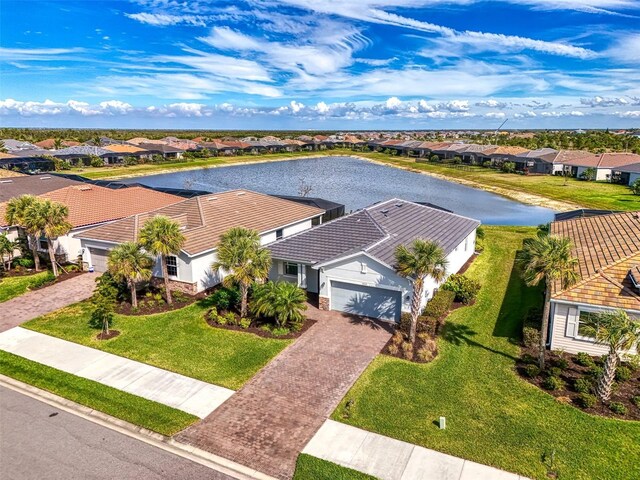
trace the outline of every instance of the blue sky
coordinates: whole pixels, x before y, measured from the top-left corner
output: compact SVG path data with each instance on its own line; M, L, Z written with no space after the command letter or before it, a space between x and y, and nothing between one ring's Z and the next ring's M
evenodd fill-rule
M218 1L160 0L113 1L67 1L3 0L0 4L0 122L6 126L49 126L147 128L390 129L496 128L507 118L509 128L640 128L640 0L252 0Z

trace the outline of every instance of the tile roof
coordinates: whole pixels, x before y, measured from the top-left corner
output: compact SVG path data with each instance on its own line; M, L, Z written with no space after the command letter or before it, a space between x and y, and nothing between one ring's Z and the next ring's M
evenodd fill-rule
M50 138L39 142L35 142L35 146L45 149L54 149L56 139ZM80 145L80 142L64 140L61 142L62 146L67 147Z
M19 158L17 155L9 153L1 152L0 153L0 159L18 158Z
M637 163L629 164L623 166L616 169L618 171L633 173L640 173L640 162Z
M62 203L70 209L68 219L74 228L116 220L121 218L155 209L183 201L184 198L141 187L133 187L118 189L113 189L83 183L69 186L41 194L39 197ZM0 218L4 218L4 204L0 204Z
M520 153L516 155L516 157L523 158L541 158L546 155L551 155L557 153L558 151L552 148L544 147L546 148L541 148Z
M570 161L580 158L586 157L594 155L587 151L575 150L558 150L560 151L553 152L546 154L542 154L539 158L553 164L563 164Z
M21 173L6 169L7 168L0 168L0 179L4 179L20 177L24 177L27 175L22 173ZM0 159L3 158L0 154ZM1 185L0 188L1 190Z
M513 156L517 155L522 154L530 150L523 147L513 146L497 146L493 148L485 150L483 153L489 155L513 155Z
M398 199L391 199L340 218L272 244L269 248L275 258L295 260L311 264L323 263L360 251L366 252L388 265L394 265L396 247L401 244L407 244L418 238L437 241L447 254L452 251L476 228L480 225L479 221L464 217L438 209Z
M267 195L245 190L235 190L225 192L195 197L172 205L132 216L84 232L78 237L116 243L136 240L138 232L146 220L158 215L164 215L176 220L184 227L183 233L187 239L183 249L188 255L195 255L215 248L221 235L230 228L240 226L256 230L263 233L310 218L322 215L324 210L284 200Z
M185 152L182 149L165 144L153 143L141 143L137 146L151 152L172 153L176 153Z
M38 195L72 185L83 185L78 181L72 180L54 175L29 175L16 178L11 178L0 183L0 203L5 202L15 197L25 194ZM0 222L4 218L0 217Z
M636 292L630 291L625 276L632 267L640 263L640 212L625 212L605 215L575 218L570 220L551 222L551 234L570 238L574 244L573 252L578 261L579 282L565 291L561 291L558 285L554 286L553 298L614 307L640 310L640 299Z
M1 141L6 149L10 152L18 150L30 150L37 149L37 146L29 142L12 139L2 139Z
M104 147L104 149L117 153L139 153L146 152L146 150L142 148L136 146L124 144L114 144Z
M51 153L50 154L57 157L62 156L77 156L75 155L84 156L92 155L101 156L105 156L113 155L114 152L101 147L99 147L88 145L79 145L65 148Z

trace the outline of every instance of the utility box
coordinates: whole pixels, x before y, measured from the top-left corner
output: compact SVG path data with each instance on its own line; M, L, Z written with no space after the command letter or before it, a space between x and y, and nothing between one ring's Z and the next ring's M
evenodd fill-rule
M446 417L442 416L440 417L439 418L439 428L441 429L445 429L446 427Z

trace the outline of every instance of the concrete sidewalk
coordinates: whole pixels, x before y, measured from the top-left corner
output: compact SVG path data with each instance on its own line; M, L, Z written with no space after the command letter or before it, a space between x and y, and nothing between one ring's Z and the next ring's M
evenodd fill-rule
M206 383L195 379L95 349L18 327L0 333L0 349L42 364L169 406L203 418L207 416L234 394L233 390Z
M303 453L319 458L374 476L382 480L526 480L525 477L431 450L333 421L328 419L303 450Z

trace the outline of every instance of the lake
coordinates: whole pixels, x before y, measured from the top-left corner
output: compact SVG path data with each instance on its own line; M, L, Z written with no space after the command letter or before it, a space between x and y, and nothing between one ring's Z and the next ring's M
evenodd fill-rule
M429 202L463 215L481 220L484 224L505 225L536 225L549 222L555 213L549 209L527 205L481 190L417 173L377 164L351 157L324 157L201 169L126 179L125 183L142 183L149 186L181 188L218 192L233 189L246 189L268 194L297 195L302 182L312 188L308 196L323 198L344 204L347 211L359 209L380 201L395 197L413 201Z

